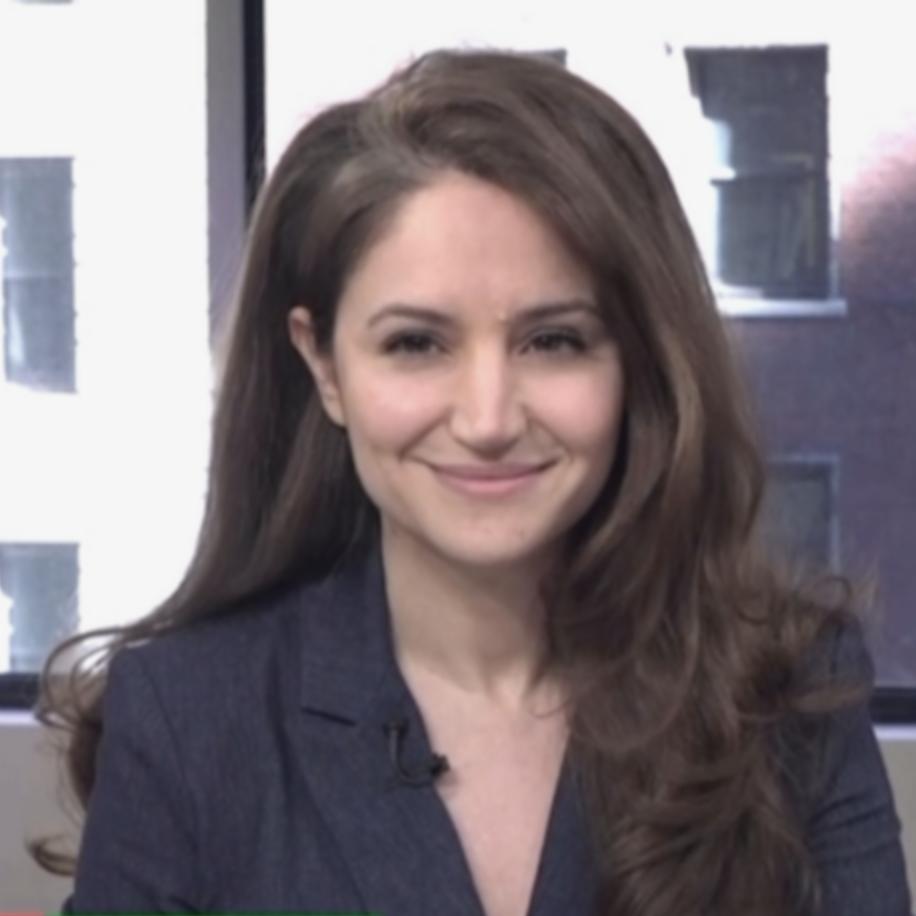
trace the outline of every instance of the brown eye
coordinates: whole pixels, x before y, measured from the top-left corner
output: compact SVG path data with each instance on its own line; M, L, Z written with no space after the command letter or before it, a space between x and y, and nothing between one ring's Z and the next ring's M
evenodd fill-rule
M399 334L387 342L384 349L386 353L419 356L431 355L440 349L438 344L430 335L416 332Z
M538 333L530 340L529 347L538 352L550 354L581 353L586 349L586 345L580 334L571 330L552 330Z

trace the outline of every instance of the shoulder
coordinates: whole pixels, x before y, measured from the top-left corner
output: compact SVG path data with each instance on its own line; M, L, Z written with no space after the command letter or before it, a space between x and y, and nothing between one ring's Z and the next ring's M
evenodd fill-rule
M819 877L823 898L822 912L831 915L878 912L908 916L910 911L898 820L891 787L868 708L874 682L874 669L862 625L850 617L836 617L822 633L799 663L799 695L795 712L783 721L777 735L776 762Z
M812 658L815 674L842 681L856 681L866 689L871 687L874 677L874 666L867 646L863 624L851 614L844 614L829 625L816 643Z
M835 707L822 714L818 730L820 740L812 746L818 753L814 760L813 783L809 788L810 795L822 802L835 790L838 777L862 766L873 767L876 759L876 740L870 716L869 702L873 693L875 670L862 627L858 622L848 621L834 628L818 648L818 653L813 662L812 686L828 697L833 693ZM880 776L876 770L871 776Z
M782 663L787 665L785 677L778 675L780 694L764 729L772 771L777 778L787 804L802 828L828 803L838 770L855 764L861 751L863 729L871 732L868 706L873 684L873 668L861 624L850 615L832 615L822 619L818 632L805 633L805 641L792 639L774 670Z
M226 661L235 661L268 651L276 643L290 636L296 627L299 614L312 603L321 584L299 584L248 601L238 607L184 624L155 636L140 645L123 650L153 669L166 671L191 677L207 673L211 667L221 667Z
M146 642L119 650L109 664L106 687L105 720L117 715L116 710L144 697L146 706L156 702L173 731L205 733L268 702L270 694L278 690L295 692L296 652L301 640L302 619L316 600L321 584L299 584L257 599L229 612L193 622L150 638Z
M829 619L816 637L797 658L789 698L790 711L774 734L778 740L775 749L785 770L805 780L798 787L809 799L837 758L847 752L846 741L851 729L860 729L863 721L868 719L868 704L873 690L874 668L862 626L855 618L843 616Z
M800 802L806 844L817 866L824 898L822 912L829 915L874 912L908 916L911 911L901 839L901 828L887 771L868 707L874 681L874 668L860 625L849 625L836 632L823 648L820 663L827 688L847 692L847 698L835 710L821 716L817 740L810 743L808 759L797 770L809 774Z
M236 795L240 784L268 786L275 782L277 762L283 759L291 723L296 721L301 672L302 620L316 604L320 586L301 584L226 614L195 622L117 652L108 666L102 710L98 785L136 781L144 772L161 795L171 797L174 811L187 811L195 824L220 823L220 800ZM248 801L239 808L255 819Z

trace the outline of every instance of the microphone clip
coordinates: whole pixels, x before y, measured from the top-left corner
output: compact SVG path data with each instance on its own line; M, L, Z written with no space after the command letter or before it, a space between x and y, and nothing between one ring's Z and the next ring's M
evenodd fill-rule
M447 757L433 753L428 761L421 766L414 768L407 768L401 759L403 743L409 728L408 720L402 716L390 719L383 727L387 738L389 757L394 770L389 784L393 787L410 787L417 788L431 785L450 769Z

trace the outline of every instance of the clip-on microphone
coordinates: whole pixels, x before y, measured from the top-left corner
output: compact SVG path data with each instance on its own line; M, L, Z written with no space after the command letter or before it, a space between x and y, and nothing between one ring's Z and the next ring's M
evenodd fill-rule
M449 770L449 763L445 756L433 753L429 761L423 765L412 770L405 767L401 759L403 741L409 727L408 721L402 717L389 720L384 727L388 742L389 756L395 772L393 781L396 785L414 787L420 787L430 785L438 778Z

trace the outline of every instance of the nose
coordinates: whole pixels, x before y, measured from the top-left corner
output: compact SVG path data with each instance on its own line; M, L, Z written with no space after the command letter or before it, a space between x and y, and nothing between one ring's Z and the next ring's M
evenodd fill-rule
M525 432L526 416L520 395L519 385L508 355L500 348L494 347L469 354L462 362L455 385L451 415L451 431L456 440L469 449L479 453L497 455L507 452Z

